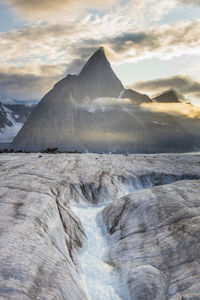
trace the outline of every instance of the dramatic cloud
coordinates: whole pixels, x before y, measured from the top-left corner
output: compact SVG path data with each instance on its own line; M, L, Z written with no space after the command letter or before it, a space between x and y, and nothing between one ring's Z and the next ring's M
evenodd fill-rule
M150 81L145 81L137 82L132 85L132 87L146 91L150 92L161 91L164 89L168 89L171 88L176 90L181 93L187 94L194 93L200 93L200 82L195 81L189 77L181 75L173 76L173 77L158 79Z
M37 58L37 63L48 60L48 62L55 62L60 63L61 61L67 63L72 62L73 59L80 58L78 49L81 48L82 53L86 56L88 56L94 48L97 43L94 39L94 45L88 46L86 40L95 37L99 41L103 41L104 39L116 34L117 30L115 24L111 25L108 32L107 28L108 24L108 20L103 23L96 19L92 21L88 20L80 20L78 23L70 22L59 24L41 24L24 27L18 30L14 30L7 33L1 33L0 36L1 41L0 46L0 63L18 63L22 62L22 64L33 61ZM121 30L127 30L127 25L122 23L121 26Z
M181 3L194 4L199 4L200 0L172 0L168 1L162 0L163 1L151 0L128 0L125 2L118 0L83 0L79 1L75 0L61 0L57 1L53 0L7 0L3 0L4 2L9 4L14 10L20 14L26 19L49 19L53 17L70 16L71 14L78 15L89 8L90 9L96 9L100 10L107 9L112 6L113 11L113 6L115 7L119 6L122 7L122 3L130 8L132 7L135 9L146 9L149 5L151 6L156 4L156 8L154 11L154 15L161 15L173 6ZM167 6L164 4L167 3Z
M185 23L180 23L166 26L161 26L152 30L144 32L140 32L126 33L118 36L108 41L111 47L114 51L119 52L125 55L129 56L129 58L134 59L148 58L151 57L156 56L163 59L168 59L174 56L179 56L185 53L198 54L200 50L200 39L199 35L200 29L200 22Z
M131 85L131 88L135 89L141 92L148 93L152 95L154 95L162 92L165 90L169 89L173 89L182 94L189 100L200 106L200 82L196 81L191 78L187 76L179 75L171 77L153 80L151 81L143 81L137 82Z
M156 16L157 11L163 11L169 5L167 1L163 0L161 4L154 0L145 1L151 6L144 10L140 9L131 10L124 8L119 11L115 11L108 15L99 16L90 15L77 21L71 20L54 24L44 23L25 27L5 33L0 33L0 63L23 65L31 62L35 64L44 63L63 63L75 65L75 69L79 69L78 60L82 63L93 51L101 45L107 46L109 57L113 63L128 61L135 61L155 56L164 59L170 58L175 55L179 56L185 53L199 53L200 49L199 38L200 22L186 23L180 23L167 26L163 25L150 30L144 30L148 24L146 20L150 20L155 21L158 16ZM35 2L31 1L19 1L15 0L15 3L23 6L45 7L48 1ZM58 3L54 1L49 3L49 7L53 6ZM142 29L142 32L138 27L138 23ZM65 2L61 1L58 6ZM149 18L148 13L153 16Z
M200 30L200 21L189 23L181 23L170 25L165 25L143 32L136 32L122 33L109 38L105 36L101 39L82 39L79 48L76 49L76 56L79 57L86 58L87 54L91 54L92 50L102 45L107 46L107 56L113 64L121 64L125 62L136 62L141 60L155 57L164 60L170 59L173 57L179 57L185 54L198 55L200 52L200 38L199 34ZM81 69L77 65L78 61L75 59L72 63L71 71L75 63L77 69ZM84 61L81 58L81 63Z
M82 11L87 8L94 8L101 9L107 7L115 2L120 2L115 0L84 0L80 1L74 0L61 0L57 1L53 0L15 0L3 0L9 4L19 13L26 19L39 19L43 18L44 19L57 16L58 18L62 16L69 16L69 14L73 13L77 15Z
M44 24L24 27L22 29L0 34L1 43L0 44L0 61L2 69L13 68L11 73L20 76L25 74L33 76L32 89L39 90L38 84L36 78L49 77L49 82L52 82L51 78L61 78L50 74L50 64L54 70L56 64L62 66L62 70L59 74L72 73L77 74L83 66L88 58L99 46L104 45L107 47L107 55L112 64L121 64L125 62L135 62L145 58L156 57L162 59L168 59L174 56L180 56L185 53L189 54L200 53L200 44L199 40L200 22L186 23L187 24L180 23L170 26L165 25L145 32L130 32L128 33L118 32L114 25L110 26L109 33L107 29L108 24L94 21L92 27L90 22L81 21L77 24L70 23L56 24ZM48 64L48 72L45 74L39 69ZM8 84L6 87L1 84L1 91L8 90ZM51 85L46 83L42 91ZM24 82L19 80L20 88ZM124 32L125 29L122 24L121 28ZM28 89L21 89L21 95L23 91ZM9 74L10 70L5 73ZM23 71L26 67L26 72Z
M148 110L150 110L156 112L162 112L167 113L171 115L178 116L184 116L188 118L195 119L200 119L200 107L197 107L190 104L180 103L144 103L140 106Z
M50 90L57 81L64 76L63 71L63 65L58 66L46 65L34 68L32 66L23 68L11 67L1 70L0 75L0 85L1 97L18 99L25 100L31 100L40 99L44 94Z
M43 94L51 85L54 81L68 73L78 73L91 54L99 47L103 45L107 48L107 55L112 64L122 64L126 62L137 62L144 59L155 57L163 60L187 54L191 55L200 53L199 33L200 29L200 21L192 22L181 22L170 25L163 25L159 21L171 11L183 2L199 2L190 0L129 0L125 1L119 0L61 0L57 1L51 0L2 0L7 3L25 19L32 22L26 26L4 33L0 33L0 40L1 90L0 94L9 92L10 85L13 96L15 90L14 86L20 85L17 94L24 98L30 95L27 87L22 88L23 83L29 85L34 96ZM53 75L50 69L51 64L54 71L58 65L59 72ZM46 71L41 69L47 67ZM42 83L38 84L40 78ZM41 88L41 93L37 92Z

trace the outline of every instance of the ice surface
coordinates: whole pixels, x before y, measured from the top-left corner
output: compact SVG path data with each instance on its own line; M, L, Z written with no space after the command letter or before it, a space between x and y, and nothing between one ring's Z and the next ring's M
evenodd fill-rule
M167 300L170 292L170 300L178 299L182 296L189 299L199 296L199 245L200 211L199 200L200 156L192 154L136 155L61 154L10 154L0 154L0 182L1 214L0 224L2 234L0 238L1 249L0 258L2 277L0 289L5 299L15 300L42 299L46 300L55 299L86 300L85 287L91 300L124 299L118 295L118 288L122 291L125 300L129 298L123 293L129 289L132 299ZM109 230L109 238L96 223L96 217L104 207L93 207L89 205L112 201L105 209L102 219ZM107 262L117 265L116 272L123 269L121 285L112 267ZM79 261L82 265L84 286L81 279ZM133 194L134 188L149 187ZM79 207L73 208L75 214L70 208L72 201ZM150 284L144 299L143 295L143 286L148 288ZM84 230L88 238L88 243L85 242ZM126 193L132 194L118 199ZM161 279L169 275L166 282ZM160 282L165 289L160 288ZM85 249L78 252L85 245ZM147 262L150 266L143 266ZM161 268L164 275L161 277ZM156 293L151 296L152 290ZM176 183L164 185L176 181Z
M117 285L118 278L115 272L113 267L105 262L105 255L107 246L106 241L105 233L103 228L97 220L98 213L102 211L105 206L95 207L91 206L85 207L75 206L71 207L74 212L80 219L87 237L87 243L84 249L80 255L82 266L83 271L82 275L88 294L88 298L91 300L118 300L122 299L117 292Z

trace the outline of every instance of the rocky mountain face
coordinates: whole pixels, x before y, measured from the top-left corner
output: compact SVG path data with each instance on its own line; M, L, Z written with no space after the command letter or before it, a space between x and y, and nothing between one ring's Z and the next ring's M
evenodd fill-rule
M141 152L149 153L156 152L189 151L193 150L196 145L196 141L192 134L188 133L173 117L163 113L156 113L144 109L139 105L143 102L150 102L152 101L148 96L132 90L126 90L114 73L105 55L103 48L99 48L92 56L85 65L79 75L69 75L57 83L52 90L47 93L37 106L14 140L11 146L14 150L40 151L50 147L56 147L61 151L68 151L116 153L122 153L127 152L132 153Z
M0 103L0 131L6 126L12 127L10 126L12 126L12 122L9 120L6 112L1 102Z
M164 103L180 103L179 97L177 93L175 92L177 91L172 90L168 90L164 92L158 96L153 98L152 100L155 102Z
M80 73L78 77L78 83L81 88L84 94L92 99L103 97L115 97L115 98L119 97L120 93L124 88L121 82L117 77L113 71L105 55L104 49L102 47L97 51L95 52L84 66Z
M125 89L123 94L122 98L127 98L132 100L133 102L133 104L140 104L144 102L152 102L151 98L148 96L144 94L139 93L131 89Z
M164 155L142 155L60 154L22 154L0 154L0 196L1 200L0 241L1 246L0 257L1 269L0 298L13 300L20 299L28 300L33 299L114 300L154 300L199 299L200 265L200 196L200 155Z
M23 104L4 104L4 108L5 107L11 111L11 116L15 121L20 123L24 123L29 116L33 110L34 109L34 105L31 106Z
M23 124L34 109L34 106L30 106L22 104L5 104L0 102L0 149L2 148L6 148L13 139L17 134L23 125Z
M66 97L65 101L70 101L66 98L73 98L77 102L82 102L93 99L101 97L116 97L116 98L120 96L120 92L124 90L124 88L121 82L117 77L113 71L105 55L104 49L101 48L95 52L86 63L78 76L74 75L69 75L57 83L52 91L53 92L55 91L57 97L62 91L64 97Z
M189 133L193 136L196 142L195 143L197 150L200 149L200 118L195 118L179 117L177 116L173 118L181 125L182 129L183 128ZM189 105L191 104L186 104Z

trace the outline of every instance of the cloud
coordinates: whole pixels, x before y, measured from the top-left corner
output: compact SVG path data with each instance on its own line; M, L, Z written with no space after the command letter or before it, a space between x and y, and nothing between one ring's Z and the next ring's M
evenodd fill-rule
M119 108L117 109L123 110L123 108L131 107L132 103L133 102L129 99L125 99L125 98L122 99L118 98L105 97L101 98L97 98L93 100L84 101L83 103L75 103L76 106L79 107L83 108L87 110L92 113L93 113L97 110L105 111L107 109L113 109Z
M77 24L70 23L47 25L49 24L42 24L38 25L28 26L15 30L5 33L0 33L0 37L1 41L0 46L0 61L9 63L10 62L14 62L14 63L22 61L23 63L31 60L32 62L35 58L43 62L44 60L53 61L59 61L63 56L66 57L68 48L71 48L72 43L78 41L84 33L87 37L87 32L88 26L81 23Z
M12 67L1 69L0 74L0 85L1 97L6 98L8 97L11 98L23 100L34 100L39 99L47 92L48 92L59 79L63 77L63 66L57 65L59 66L46 65L35 68L34 70L32 66L22 68Z
M200 119L200 107L197 107L190 104L180 103L145 103L141 104L142 109L143 108L154 112L162 112L167 113L171 115L178 116L182 116L193 119Z
M168 89L173 89L177 91L178 93L183 94L187 99L200 106L200 82L194 80L188 76L182 75L176 75L176 76L148 81L140 81L132 84L131 87L132 88L144 93L148 93L152 95L158 94Z
M199 37L200 27L200 21L195 22L181 23L170 25L165 25L149 30L141 32L136 32L120 33L112 37L104 37L100 39L83 39L79 48L76 49L76 55L80 57L84 54L84 57L87 57L86 53L91 53L90 49L96 48L104 44L107 48L107 55L113 64L121 64L125 62L136 62L140 60L152 58L154 57L165 60L181 56L184 54L198 55L200 52L200 41Z
M65 63L74 65L76 69L80 69L78 62L82 63L84 58L86 60L93 50L101 45L107 46L110 60L114 63L122 63L126 61L135 61L155 56L164 59L174 56L179 56L185 53L195 53L200 51L199 38L200 22L186 23L180 23L166 26L166 24L149 30L145 29L149 25L147 20L155 21L157 17L156 14L161 4L154 0L146 0L145 10L128 6L123 7L117 7L117 10L101 16L92 14L78 20L74 20L69 19L59 23L41 23L24 27L5 33L0 33L0 64L14 64L21 65L33 63L34 64L45 63ZM49 3L49 8L58 3L58 7L67 1L40 1L40 5L38 1L8 0L17 5L27 7L42 8ZM163 0L161 11L168 6L168 1ZM147 14L151 14L150 18Z
M82 12L87 8L93 8L102 9L103 7L107 7L115 2L120 2L115 0L84 0L80 1L72 0L61 0L57 1L53 0L15 0L5 0L8 4L12 6L15 11L20 14L26 19L51 19L49 18L54 17L60 18L61 16L65 17L71 14L79 15Z
M164 0L160 1L156 0L129 0L125 1L117 0L80 0L82 1L74 0L61 0L57 1L53 0L3 0L3 1L9 4L14 10L20 14L26 19L46 19L50 20L53 16L59 18L62 16L70 16L71 14L78 15L84 11L88 9L104 10L109 8L113 10L120 5L122 11L122 6L128 6L130 11L131 7L139 13L138 9L146 10L147 15L148 13L148 8L153 8L154 12L154 16L158 19L164 14L168 13L168 10L181 2L186 3L198 4L200 0L172 0L168 1ZM151 10L149 16L149 18L151 14Z
M148 81L143 81L137 82L132 85L132 87L143 90L144 91L153 92L162 91L163 89L167 89L171 88L176 90L181 93L187 94L200 92L200 82L195 81L191 78L187 76L181 75L176 75L176 76Z
M200 5L200 0L181 0L183 3L188 4L196 5Z
M23 75L33 75L32 79L37 89L39 88L36 78L54 78L50 82L57 78L60 78L61 74L72 73L77 74L81 69L89 57L99 46L104 45L107 47L107 55L112 64L122 64L125 62L136 62L145 58L154 57L164 59L176 56L180 56L184 53L192 54L200 51L199 35L200 29L200 22L186 23L187 24L179 23L172 26L166 25L151 30L140 32L128 32L130 33L119 32L115 26L108 31L108 20L104 23L93 21L92 26L90 21L83 20L78 23L46 24L28 26L23 28L6 33L0 33L0 60L2 75L4 71L7 79L9 72L17 77ZM54 76L50 73L57 70L57 66L59 66L59 75ZM46 79L45 88L50 86ZM121 26L123 32L126 28L126 24L125 27ZM8 83L7 87L3 92L8 91ZM20 88L24 80L19 84ZM20 95L25 89L21 89ZM185 87L185 82L182 86Z
M200 26L200 21L184 23L179 23L171 25L160 25L155 27L155 23L159 20L177 5L177 0L164 0L160 1L156 0L132 0L126 1L108 0L84 0L80 1L72 0L61 0L57 1L51 0L4 0L25 17L31 19L48 20L44 22L33 23L24 27L4 33L0 33L0 64L2 68L2 75L6 67L13 68L10 75L6 70L5 75L8 81L8 75L17 77L20 76L32 76L32 82L36 87L36 91L39 87L36 78L51 78L49 82L53 82L54 78L61 78L50 74L50 66L62 65L62 70L59 74L65 74L65 70L69 73L78 73L81 69L88 58L99 46L106 45L108 57L112 64L122 64L125 62L136 62L147 58L156 57L162 59L169 59L174 56L180 56L185 53L191 54L200 52L199 38ZM48 65L48 70L45 72L40 70L44 65ZM82 10L85 10L85 15L80 17L79 10L82 15ZM50 85L46 79L45 88ZM113 4L112 9L109 5ZM19 86L22 86L19 81ZM3 91L8 90L8 87Z
M200 50L200 41L199 37L200 27L200 20L195 22L183 23L179 23L171 25L164 25L153 29L148 31L142 32L125 33L108 40L108 43L114 51L119 52L123 55L128 57L129 60L135 60L153 57L155 56L161 59L169 59L174 56L180 56L185 53L198 54Z

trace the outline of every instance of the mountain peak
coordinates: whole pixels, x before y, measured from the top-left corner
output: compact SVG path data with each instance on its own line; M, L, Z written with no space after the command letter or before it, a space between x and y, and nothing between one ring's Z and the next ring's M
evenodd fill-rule
M165 102L178 103L180 102L179 97L176 91L172 89L171 89L164 91L164 92L156 97L155 96L152 100L156 102L167 103Z
M100 72L100 67L101 68L106 65L109 66L110 66L110 64L107 59L105 53L104 47L100 47L89 59L84 66L79 75L80 76L81 76L89 71L91 71L93 72L96 67L99 68L99 70Z
M103 46L102 46L95 52L100 51L104 53L102 54L105 54L105 50Z
M89 95L93 98L102 97L119 97L120 93L124 88L121 82L117 77L113 71L109 62L106 57L104 47L100 47L89 59L84 66L79 75L78 78L82 85L84 85L86 90L87 90Z

